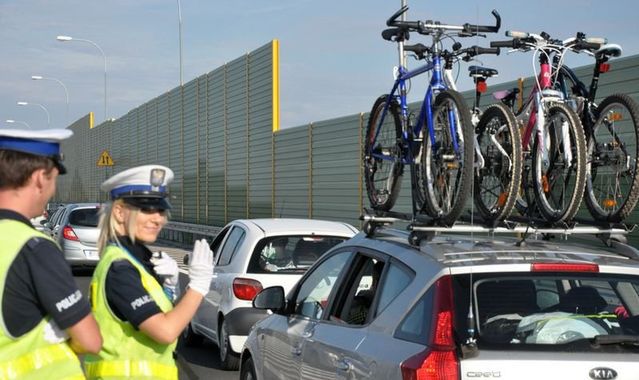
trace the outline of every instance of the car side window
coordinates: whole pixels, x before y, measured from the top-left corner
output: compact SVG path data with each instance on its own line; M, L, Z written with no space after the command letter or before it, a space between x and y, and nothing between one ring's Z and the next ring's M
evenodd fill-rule
M234 254L244 239L245 235L245 231L241 228L236 225L230 232L228 237L225 242L220 253L220 257L217 265L223 266L229 264Z
M220 256L220 248L221 244L228 233L230 229L230 227L228 227L219 232L214 239L210 245L210 248L213 253L214 261L216 264Z
M347 261L351 256L351 252L347 251L343 251L333 255L314 268L299 286L299 290L295 298L295 314L315 319L321 319L327 306L331 292L338 281L340 275L346 266Z

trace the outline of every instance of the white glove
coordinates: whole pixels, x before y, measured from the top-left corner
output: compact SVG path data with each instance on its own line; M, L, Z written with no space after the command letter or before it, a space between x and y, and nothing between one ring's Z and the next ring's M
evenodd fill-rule
M161 251L153 254L153 256L150 260L154 267L154 271L159 277L163 279L163 287L170 291L172 299L176 292L179 276L179 271L177 262L166 253Z
M193 251L190 256L189 265L189 288L193 289L204 296L209 292L211 280L212 280L214 267L213 260L213 253L209 247L208 242L204 239L195 241Z
M66 331L60 329L55 322L51 318L47 323L44 328L44 340L51 344L60 343L65 341L70 338Z

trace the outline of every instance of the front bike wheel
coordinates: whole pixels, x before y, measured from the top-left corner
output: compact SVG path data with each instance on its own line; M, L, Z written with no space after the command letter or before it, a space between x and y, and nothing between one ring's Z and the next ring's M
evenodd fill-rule
M513 208L521 186L522 166L522 146L520 132L514 114L505 105L497 103L488 107L481 116L476 128L476 138L483 160L483 167L478 167L475 172L474 202L483 219L487 222L498 222L509 216Z
M630 96L623 94L614 94L604 99L595 111L597 119L589 135L587 143L587 154L588 158L585 199L589 212L596 220L615 223L623 221L635 208L639 199L639 177L637 173L637 160L639 156L639 106Z
M585 139L582 125L577 115L572 109L561 103L553 103L546 106L544 128L545 132L543 136L537 136L532 154L532 172L533 186L537 205L542 216L549 222L568 222L574 217L578 210L582 199L585 185L586 165ZM543 142L544 149L539 145Z
M436 97L433 109L433 128L435 145L432 144L429 127L424 132L422 155L421 159L423 174L422 178L425 200L423 208L428 215L437 219L442 224L451 225L458 219L464 208L470 193L473 163L473 129L470 112L462 96L457 91L447 90L442 92ZM456 151L453 145L453 132L459 145Z
M403 165L401 161L401 137L402 131L399 113L399 104L388 95L383 95L376 100L370 113L364 140L363 160L365 185L370 204L373 209L383 211L389 211L394 205L399 194L403 169ZM387 113L383 113L387 107Z

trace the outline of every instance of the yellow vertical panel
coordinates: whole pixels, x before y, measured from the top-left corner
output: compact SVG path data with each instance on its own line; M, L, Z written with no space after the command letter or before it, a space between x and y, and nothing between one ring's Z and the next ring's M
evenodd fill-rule
M91 110L91 112L89 112L89 127L90 129L94 128L94 114Z
M273 125L272 128L273 132L279 131L280 125L280 119L279 76L279 40L275 39L272 42L272 110L272 121Z

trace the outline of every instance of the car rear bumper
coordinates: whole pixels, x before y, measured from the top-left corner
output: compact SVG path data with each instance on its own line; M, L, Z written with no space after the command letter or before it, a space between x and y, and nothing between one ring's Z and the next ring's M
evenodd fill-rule
M87 251L93 251L97 252L96 248L76 248L64 247L64 256L68 263L72 266L96 266L100 258L95 253L95 256L86 252Z

